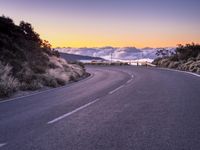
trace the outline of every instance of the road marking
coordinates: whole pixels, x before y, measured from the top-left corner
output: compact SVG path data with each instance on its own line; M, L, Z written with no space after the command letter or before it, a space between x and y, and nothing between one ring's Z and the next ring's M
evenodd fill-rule
M200 77L200 75L195 73L189 72L185 72L187 73L195 76Z
M200 75L192 72L184 71L174 69L164 68L159 68L159 69L172 71L177 72L184 73L196 76L196 77L200 77Z
M0 148L6 145L8 143L0 143Z
M117 88L112 91L109 92L109 94L112 94L116 92L125 86L123 85Z
M133 80L131 79L127 81L126 84L128 84Z
M52 124L56 122L69 116L87 107L99 101L101 99L99 98L95 99L95 100L80 107L72 111L61 116L56 118L51 121L50 121L46 124Z

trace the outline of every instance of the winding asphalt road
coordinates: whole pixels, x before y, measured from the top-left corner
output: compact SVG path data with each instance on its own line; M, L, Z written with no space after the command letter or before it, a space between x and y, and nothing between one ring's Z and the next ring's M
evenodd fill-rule
M200 78L189 74L152 68L124 66L122 67L87 67L88 72L93 75L86 79L68 86L17 99L9 101L0 102L0 150L97 150L200 150Z

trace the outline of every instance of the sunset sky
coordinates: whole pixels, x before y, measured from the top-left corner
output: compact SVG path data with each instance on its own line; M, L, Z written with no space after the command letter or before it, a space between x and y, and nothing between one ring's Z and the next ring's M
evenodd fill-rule
M0 0L0 13L10 17L18 24L20 20L23 20L31 23L36 31L40 34L42 38L47 40L55 47L96 47L107 46L122 47L126 46L147 47L160 47L175 46L180 43L182 44L194 42L196 43L200 43L200 0Z

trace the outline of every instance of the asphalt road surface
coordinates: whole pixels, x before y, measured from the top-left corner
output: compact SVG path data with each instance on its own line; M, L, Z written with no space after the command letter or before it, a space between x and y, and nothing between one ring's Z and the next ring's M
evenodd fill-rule
M0 102L0 150L97 150L200 150L200 78L189 74L153 68L136 67L126 66L121 67L87 67L88 72L92 74L89 78L73 84L60 88L21 98L15 99L10 101Z

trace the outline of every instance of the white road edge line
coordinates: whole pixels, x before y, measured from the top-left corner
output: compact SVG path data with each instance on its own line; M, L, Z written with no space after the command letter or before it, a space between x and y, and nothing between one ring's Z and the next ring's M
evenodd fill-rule
M0 148L6 145L8 143L0 143Z
M186 71L177 70L173 69L165 68L159 68L163 70L167 70L177 72L184 73L196 76L196 77L200 77L200 75L198 74Z
M46 124L52 124L67 117L85 108L99 101L101 99L99 98L95 99L95 100L84 105L68 113L64 114L61 116L56 118L51 121L50 121Z
M124 87L124 85L121 86L117 88L112 91L109 92L109 94L112 94Z
M185 72L187 73L195 76L200 77L200 75L199 75L195 73L189 72Z

